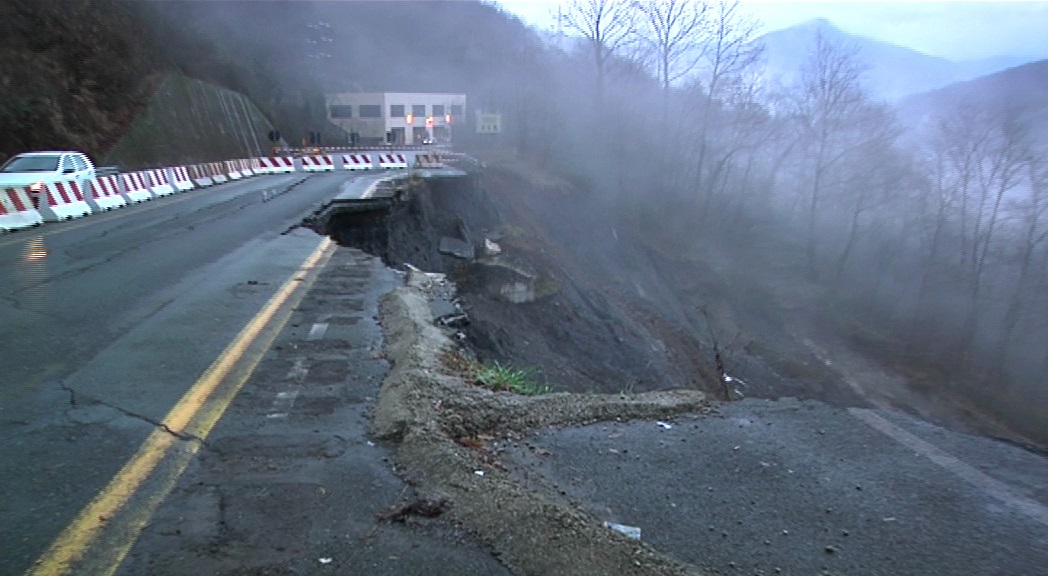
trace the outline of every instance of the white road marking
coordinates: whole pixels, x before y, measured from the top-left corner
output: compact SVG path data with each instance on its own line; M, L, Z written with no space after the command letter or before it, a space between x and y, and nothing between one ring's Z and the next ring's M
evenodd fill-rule
M271 407L271 411L265 415L267 419L272 419L287 418L299 394L299 391L302 383L308 375L308 369L305 364L306 358L297 358L284 379L292 385L290 390L278 392Z
M967 464L941 449L919 438L891 423L881 416L870 410L857 408L848 408L851 414L873 428L885 434L896 441L922 455L1009 506L1029 516L1041 524L1048 526L1048 508L1036 501L1020 494L1012 487Z
M307 336L306 340L318 340L323 338L329 326L329 323L315 323L311 328Z

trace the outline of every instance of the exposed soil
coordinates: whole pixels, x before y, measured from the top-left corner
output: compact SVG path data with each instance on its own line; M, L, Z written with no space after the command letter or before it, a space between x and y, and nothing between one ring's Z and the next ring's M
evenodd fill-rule
M386 210L338 215L328 220L327 231L342 242L378 255L390 266L411 265L426 271L446 273L454 281L461 304L470 321L461 331L469 352L482 360L534 370L538 381L556 391L591 392L622 392L692 388L716 394L721 390L710 356L699 340L688 335L682 324L666 321L664 315L641 300L623 298L590 271L578 266L541 222L532 221L533 215L501 200L518 192L497 173L486 171L483 176L414 181L406 198ZM440 252L441 239L449 238L474 246L478 256L469 260ZM485 239L496 242L501 254L484 254Z
M848 322L846 315L826 307L826 297L789 268L787 259L776 259L776 246L749 246L729 238L696 249L668 244L665 237L624 222L598 198L515 157L486 154L483 168L463 178L415 180L410 197L379 217L383 246L359 246L380 253L389 265L409 263L421 269L446 273L455 283L460 303L470 320L459 336L478 359L533 370L542 384L556 391L615 393L686 388L702 390L714 398L791 397L821 400L837 406L891 406L960 430L1009 438L1008 429L979 415L977 410L914 385L918 369L890 350L890 342ZM443 239L452 239L476 253L475 258L462 258L438 251ZM489 241L497 244L498 255L484 250ZM732 377L730 384L722 381L720 369Z

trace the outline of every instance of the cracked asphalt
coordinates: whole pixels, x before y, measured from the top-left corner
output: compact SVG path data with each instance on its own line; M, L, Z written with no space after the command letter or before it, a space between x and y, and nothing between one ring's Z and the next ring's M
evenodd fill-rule
M0 574L22 574L84 506L104 487L181 397L318 243L314 232L298 229L282 235L323 202L337 193L346 176L302 178L294 175L259 177L170 197L75 221L53 224L0 237L0 428L0 550ZM263 192L293 187L295 192L264 199Z
M394 474L392 449L369 435L369 411L389 370L376 310L381 296L404 282L401 275L385 267L380 260L354 249L338 248L277 341L211 435L203 449L149 523L118 574L367 574L382 575L509 574L485 547L458 526L440 519L410 515L402 522L381 521L378 516L416 501L415 491Z

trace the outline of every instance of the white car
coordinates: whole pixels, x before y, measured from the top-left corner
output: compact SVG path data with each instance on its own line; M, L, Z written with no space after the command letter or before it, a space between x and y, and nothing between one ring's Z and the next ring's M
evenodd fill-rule
M86 191L91 180L95 178L95 167L89 158L83 153L71 151L44 151L23 153L12 157L0 168L0 189L28 187L34 197L42 189L43 185L58 182L76 181L82 191Z

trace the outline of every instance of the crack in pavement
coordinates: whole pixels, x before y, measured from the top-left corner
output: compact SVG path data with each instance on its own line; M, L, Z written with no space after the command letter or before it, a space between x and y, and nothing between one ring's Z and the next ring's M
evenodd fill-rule
M75 409L87 404L95 404L109 408L127 417L141 421L161 430L180 440L187 441L196 441L200 446L205 448L209 447L208 442L203 438L196 435L173 429L166 423L135 412L113 403L83 393L69 387L65 384L61 384L61 388L70 393L70 405ZM72 421L74 420L67 413L66 418ZM76 399L78 395L84 398L81 400Z

